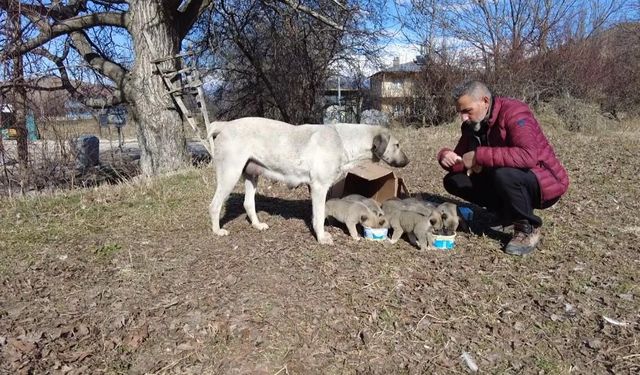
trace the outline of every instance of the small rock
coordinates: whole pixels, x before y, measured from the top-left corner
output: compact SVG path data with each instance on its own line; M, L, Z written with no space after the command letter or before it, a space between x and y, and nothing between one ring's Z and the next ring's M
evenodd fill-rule
M565 313L572 316L576 314L576 310L575 310L574 306L568 303L565 303Z
M631 301L633 301L634 297L632 293L631 295L630 293L628 294L620 294L617 296L624 300Z
M591 339L587 341L587 346L592 349L599 349L603 347L603 343L598 339Z

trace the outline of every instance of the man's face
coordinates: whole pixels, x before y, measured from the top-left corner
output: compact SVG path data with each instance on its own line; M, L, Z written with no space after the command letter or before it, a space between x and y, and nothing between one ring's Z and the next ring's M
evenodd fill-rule
M490 103L490 98L486 96L481 97L479 100L469 95L462 95L456 103L456 111L460 114L462 122L470 122L476 124L481 122L485 117L487 115Z

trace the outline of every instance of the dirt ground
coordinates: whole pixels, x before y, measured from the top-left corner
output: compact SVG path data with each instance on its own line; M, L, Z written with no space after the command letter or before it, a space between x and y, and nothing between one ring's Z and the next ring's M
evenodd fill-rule
M637 127L603 134L580 134L552 128L545 129L572 178L569 192L554 208L539 212L544 220L544 241L539 250L527 257L509 257L500 250L508 237L458 232L456 247L451 251L419 251L404 239L395 244L351 240L342 227L328 227L336 245L319 246L310 231L310 200L306 188L290 190L279 184L261 180L257 202L260 217L272 227L261 233L249 226L242 205L241 185L231 195L223 223L231 235L220 238L212 236L207 211L215 179L210 166L152 180L132 179L126 183L0 202L0 373L101 374L450 374L472 372L507 374L631 374L640 372L640 201L639 175L640 131ZM439 147L455 143L455 126L401 131L397 133L412 162L398 171L413 192L450 200L440 184L443 172L433 160ZM483 210L474 207L479 221Z

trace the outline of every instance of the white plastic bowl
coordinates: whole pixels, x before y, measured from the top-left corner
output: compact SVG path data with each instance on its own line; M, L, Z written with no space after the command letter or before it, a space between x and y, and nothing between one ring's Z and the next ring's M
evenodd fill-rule
M364 227L364 235L366 239L377 241L382 241L387 239L388 232L388 228L374 228Z
M438 249L445 250L450 250L454 248L455 244L455 234L451 235L436 235L434 239L433 246Z

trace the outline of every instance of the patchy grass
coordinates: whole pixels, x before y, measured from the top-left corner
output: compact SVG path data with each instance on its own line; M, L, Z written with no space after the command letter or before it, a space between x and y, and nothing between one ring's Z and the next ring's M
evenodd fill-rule
M232 233L227 237L212 237L207 210L215 180L211 168L193 169L150 180L134 178L125 184L1 201L0 210L0 372L133 373L464 373L468 370L459 356L468 351L483 373L637 373L640 369L639 318L640 212L637 157L640 153L639 124L628 124L610 132L576 133L551 125L545 130L571 175L571 189L555 208L539 212L544 220L544 243L534 255L521 258L503 255L499 239L460 232L454 252L417 251L405 241L392 245L365 241L353 242L340 227L327 227L337 243L332 247L318 246L309 229L310 205L307 189L290 190L276 183L261 180L257 202L259 216L270 224L270 230L257 232L246 221L239 184L229 200L223 224ZM413 161L399 172L413 192L449 198L440 184L443 173L433 160L440 147L455 143L458 125L444 127L395 130ZM623 325L608 324L604 317L616 320Z

